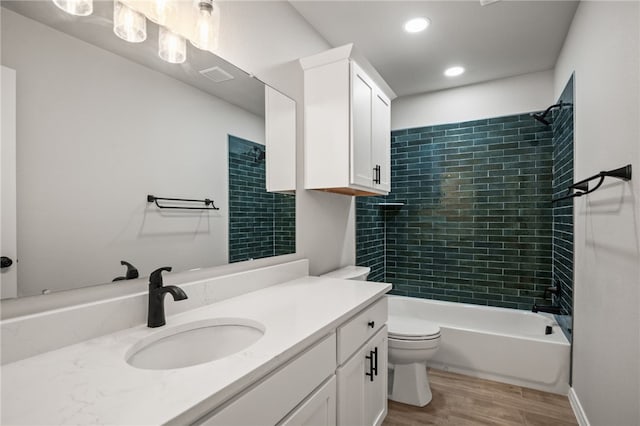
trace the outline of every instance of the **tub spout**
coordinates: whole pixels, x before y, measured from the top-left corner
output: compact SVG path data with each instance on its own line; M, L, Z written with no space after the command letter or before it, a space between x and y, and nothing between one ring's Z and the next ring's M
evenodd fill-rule
M561 313L561 307L551 306L538 306L535 302L532 308L532 312L535 313L541 312L554 314L556 315L560 315Z

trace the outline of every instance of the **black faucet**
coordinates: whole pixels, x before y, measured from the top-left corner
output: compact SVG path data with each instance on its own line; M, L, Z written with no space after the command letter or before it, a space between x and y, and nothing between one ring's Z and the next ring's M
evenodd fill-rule
M139 277L139 273L137 269L132 264L124 260L120 262L121 264L122 265L127 267L126 275L117 277L111 281L115 282L123 280L128 280L135 279Z
M170 293L175 301L187 299L188 298L186 294L181 288L172 285L168 286L163 286L162 274L163 270L169 272L173 269L170 267L161 267L150 274L149 288L148 311L148 327L154 328L166 325L164 306L164 297L166 293Z
M562 314L561 313L561 307L555 306L538 306L538 305L534 303L532 310L533 313L543 312L558 315Z
M548 298L547 296L555 295L557 298L559 294L559 287L557 283L555 284L557 285L545 288L543 296L543 297L546 301Z

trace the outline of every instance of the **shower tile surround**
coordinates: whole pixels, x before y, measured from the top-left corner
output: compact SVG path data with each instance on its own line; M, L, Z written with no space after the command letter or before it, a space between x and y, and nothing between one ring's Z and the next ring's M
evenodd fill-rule
M295 197L291 195L266 192L266 174L264 157L260 159L260 154L264 152L264 145L229 135L229 146L229 259L230 263L291 253L295 253Z
M552 245L553 217L550 200L553 193L553 157L552 130L525 114L490 119L401 130L392 132L392 193L385 197L357 197L357 264L372 267L371 280L392 282L394 286L392 293L401 295L530 310L533 303L550 304L542 299L543 290L552 284ZM378 206L383 202L404 202L402 207Z

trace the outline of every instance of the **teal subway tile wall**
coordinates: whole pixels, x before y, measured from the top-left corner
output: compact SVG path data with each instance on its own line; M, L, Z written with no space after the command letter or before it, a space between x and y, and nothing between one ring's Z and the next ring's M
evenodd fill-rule
M230 135L228 143L229 199L229 263L267 257L295 252L295 197L291 195L266 192L265 146Z
M552 130L531 118L528 113L490 119L401 130L392 132L392 193L386 197L361 197L357 199L357 264L372 267L374 273L371 279L394 283L393 293L408 296L531 310L533 303L549 304L541 299L544 289L552 284L552 245L553 215L550 201L553 193L553 155ZM380 202L403 202L402 207L380 207Z

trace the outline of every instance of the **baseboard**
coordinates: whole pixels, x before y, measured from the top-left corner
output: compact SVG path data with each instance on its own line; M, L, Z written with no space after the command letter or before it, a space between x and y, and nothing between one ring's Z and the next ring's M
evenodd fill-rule
M573 387L570 387L568 395L571 406L578 422L579 426L590 426L590 424L585 413L581 404L575 392Z

